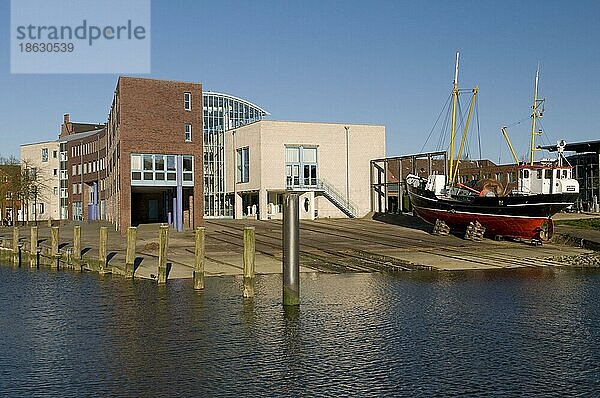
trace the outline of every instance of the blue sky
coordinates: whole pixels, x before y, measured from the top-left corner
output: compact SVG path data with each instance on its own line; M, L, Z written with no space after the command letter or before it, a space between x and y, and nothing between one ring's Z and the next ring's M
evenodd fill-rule
M152 7L152 77L203 82L205 90L221 91L245 98L267 109L272 119L383 124L387 130L387 156L413 153L420 150L452 86L455 51L461 51L460 87L479 86L479 116L483 155L495 161L510 162L506 147L501 139L500 127L526 118L530 109L536 63L541 62L541 95L547 98L542 126L546 132L540 144L563 138L571 142L599 138L600 60L600 1L552 1L534 2L512 1L442 1L416 2L394 1L178 1L154 0ZM73 121L105 122L118 75L10 75L9 33L10 11L8 0L0 0L0 85L1 155L18 155L19 144L52 139L57 136L63 113L71 113ZM508 131L519 155L527 152L529 123L528 119ZM426 149L434 150L439 134L437 130Z

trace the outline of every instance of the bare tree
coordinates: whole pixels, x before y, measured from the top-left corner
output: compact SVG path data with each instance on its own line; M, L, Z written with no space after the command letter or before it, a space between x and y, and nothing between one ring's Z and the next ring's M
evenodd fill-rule
M21 162L20 181L19 194L23 204L23 220L29 220L30 216L29 212L30 206L33 203L35 207L33 217L37 223L37 213L38 215L37 205L40 199L47 199L43 197L43 193L49 191L51 178L45 173L45 171L35 166L35 163L28 159L22 159Z

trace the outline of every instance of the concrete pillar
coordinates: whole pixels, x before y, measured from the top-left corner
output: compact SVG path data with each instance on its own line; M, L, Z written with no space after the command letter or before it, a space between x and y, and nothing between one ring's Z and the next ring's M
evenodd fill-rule
M258 219L262 220L266 220L267 218L267 213L268 207L267 209L268 201L267 191L266 189L262 189L260 190L259 191L259 200Z
M81 230L80 225L74 225L73 230L73 259L72 257L73 264L73 268L81 270Z
M172 196L172 214L171 216L172 226L175 230L176 228L176 220L177 206L176 189L173 189Z
M98 262L99 260L99 273L102 274L106 273L107 269L107 253L108 231L108 227L100 227L99 255Z
M183 156L179 155L176 157L177 161L177 188L176 186L177 194L177 201L176 224L176 229L179 233L183 230L183 185L182 187L183 179Z
M194 289L204 289L205 256L205 227L197 227L195 235L195 259L194 264L193 279Z
M59 267L60 254L59 251L59 227L52 227L51 230L51 249L52 267L60 268Z
M158 262L158 283L162 284L166 283L167 277L167 264L166 260L168 247L168 238L169 226L161 225L159 228L159 239Z
M599 203L600 201L600 151L598 154L598 186L597 188L598 190L597 196ZM600 202L599 204L597 211L600 212Z
M235 219L242 219L243 215L243 204L242 197L240 193L236 193L235 196L235 201L234 205L235 205L234 211L235 215Z
M38 228L37 226L33 226L32 228L31 226L30 239L30 244L29 263L30 267L36 267L38 266L37 262L38 236Z
M244 283L243 298L250 298L254 297L254 287L255 265L255 227L245 227L243 240L244 244L243 264L244 268Z
M19 265L19 246L20 232L19 227L13 227L13 240L12 244L13 256L13 265Z
M299 305L300 301L299 288L299 222L299 195L296 193L286 193L284 197L283 226L283 306L295 305Z
M134 277L135 267L134 267L136 252L137 227L128 227L127 234L127 242L125 267L125 271L126 277Z

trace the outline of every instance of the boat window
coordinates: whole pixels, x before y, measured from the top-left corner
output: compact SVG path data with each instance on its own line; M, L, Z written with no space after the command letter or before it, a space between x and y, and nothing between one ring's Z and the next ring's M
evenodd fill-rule
M562 170L562 179L567 179L568 177L568 171L566 170Z
M523 174L523 178L528 179L529 177L529 170L521 170Z
M545 173L544 178L547 179L551 179L552 177L552 170L548 169L546 169L544 175Z
M537 172L537 179L542 179L543 170L542 169L538 169Z

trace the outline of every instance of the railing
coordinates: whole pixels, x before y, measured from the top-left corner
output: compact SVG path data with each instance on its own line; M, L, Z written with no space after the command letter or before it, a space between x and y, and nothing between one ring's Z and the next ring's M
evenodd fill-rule
M357 206L353 203L345 199L344 195L339 192L334 186L322 179L311 179L314 184L302 184L303 179L299 179L299 184L294 184L291 178L286 179L286 188L289 190L315 190L322 191L325 197L326 197L343 212L348 216L352 218L357 217L358 213Z

